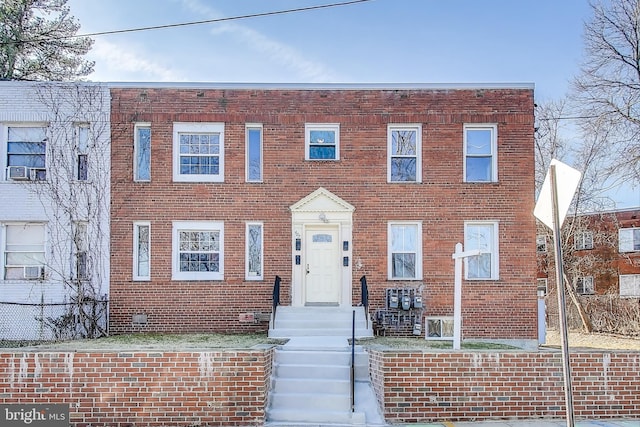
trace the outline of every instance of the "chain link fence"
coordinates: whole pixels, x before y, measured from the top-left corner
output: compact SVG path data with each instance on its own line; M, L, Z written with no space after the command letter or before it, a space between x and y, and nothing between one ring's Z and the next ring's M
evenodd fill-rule
M55 341L88 338L96 338L108 335L108 301L105 297L100 299L86 299L80 302L44 303L24 303L0 301L0 341L7 343L31 342L36 341Z

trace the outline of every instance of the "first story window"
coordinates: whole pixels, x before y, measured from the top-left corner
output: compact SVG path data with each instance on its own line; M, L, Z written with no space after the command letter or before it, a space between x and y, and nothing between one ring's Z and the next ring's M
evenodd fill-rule
M137 123L134 127L134 163L133 167L134 173L134 181L151 181L151 125L148 123Z
M464 126L464 144L463 148L464 154L464 182L495 182L498 180L497 171L497 126L492 124L469 124Z
M222 222L209 222L186 221L173 223L172 280L222 280L224 276L223 257L224 227Z
M396 222L388 224L388 279L422 279L422 224L419 222Z
M174 123L173 138L174 153L173 180L179 182L224 182L224 123Z
M546 253L547 251L547 245L546 236L544 235L538 235L536 239L537 251L537 253Z
M640 297L640 274L628 274L624 275L619 275L619 291L621 297Z
M306 160L339 160L340 124L305 124L305 131Z
M579 277L576 281L576 293L583 295L587 295L594 294L595 289L594 286L594 280L592 276L585 276L583 277Z
M546 278L537 278L537 293L538 297L543 297L547 295L548 289L548 279Z
M421 159L422 127L418 124L413 125L388 125L388 133L387 137L388 151L388 171L387 178L388 182L421 182Z
M640 228L623 228L619 230L619 253L627 252L640 251Z
M133 227L133 280L150 280L150 222L144 221L134 222Z
M3 266L4 272L3 276L4 280L31 280L44 279L45 253L45 224L37 223L6 223L3 227L3 239L4 247Z
M6 179L19 180L25 179L34 180L46 180L46 147L47 143L46 128L39 126L28 127L26 126L8 126L6 159L7 171Z
M263 280L263 223L246 223L246 273L245 275L247 280Z
M464 237L464 250L467 251L476 249L480 251L479 255L472 256L465 258L466 267L465 270L465 278L472 280L496 280L499 278L498 257L498 223L485 221L475 222L465 222Z
M84 221L77 221L74 223L73 242L73 249L75 256L75 278L81 280L85 280L89 278L88 264L88 224Z

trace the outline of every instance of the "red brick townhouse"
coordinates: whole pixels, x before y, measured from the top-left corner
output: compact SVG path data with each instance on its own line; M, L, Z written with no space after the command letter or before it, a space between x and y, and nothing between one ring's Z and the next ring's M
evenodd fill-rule
M367 85L137 84L112 84L111 333L141 330L179 332L256 330L267 326L239 322L241 313L270 313L274 278L281 277L281 304L313 309L320 304L347 307L360 304L360 277L367 276L371 311L387 305L387 289L406 287L421 292L424 316L447 320L453 315L454 269L452 254L458 241L482 254L468 259L463 285L463 338L536 340L536 276L534 203L533 86L529 84L495 85Z

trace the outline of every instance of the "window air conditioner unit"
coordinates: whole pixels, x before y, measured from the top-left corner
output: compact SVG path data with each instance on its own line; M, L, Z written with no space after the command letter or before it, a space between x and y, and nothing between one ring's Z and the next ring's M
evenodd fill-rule
M33 181L42 181L46 179L46 169L44 168L30 168L29 173L29 179Z
M29 169L25 166L7 166L7 175L8 179L15 180L29 180Z
M23 275L25 279L30 279L30 280L43 278L42 277L43 269L41 266L25 266L24 269Z

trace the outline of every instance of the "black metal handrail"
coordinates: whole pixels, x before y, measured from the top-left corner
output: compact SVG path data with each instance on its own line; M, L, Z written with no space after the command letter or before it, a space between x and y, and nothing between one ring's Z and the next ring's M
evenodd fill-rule
M351 352L350 382L351 390L350 389L351 401L351 409L352 413L355 412L355 324L356 312L357 311L353 310L352 315L352 329Z
M276 275L275 278L272 297L272 325L275 321L275 319L277 307L280 303L280 284L281 280L280 276Z
M368 329L369 315L368 292L368 288L366 276L363 275L360 279L361 287L361 305L364 307L366 328Z

